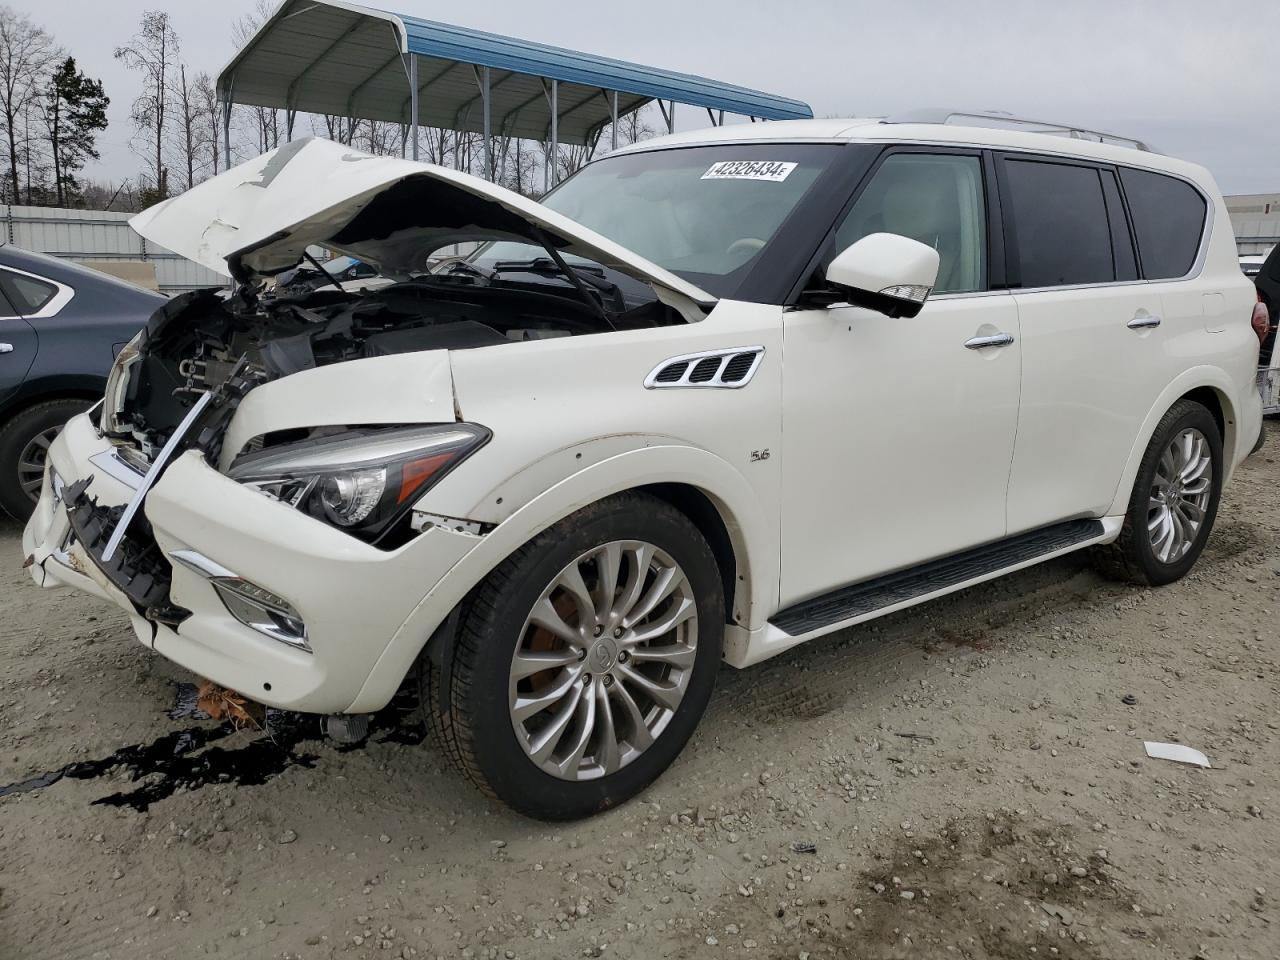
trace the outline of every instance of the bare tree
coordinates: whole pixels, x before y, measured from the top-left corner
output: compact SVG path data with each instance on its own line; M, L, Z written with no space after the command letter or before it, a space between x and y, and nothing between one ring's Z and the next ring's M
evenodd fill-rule
M498 182L516 192L526 196L536 197L542 194L541 179L538 175L540 168L540 159L537 151L531 148L526 140L519 138L512 138L512 145L504 152L503 163L498 178Z
M645 105L618 118L618 141L620 146L633 144L643 140L651 138L656 135L657 131L649 122L650 113ZM607 126L602 139L609 134Z
M284 125L279 109L252 105L236 112L242 118L246 117L257 152L262 153L278 147ZM253 8L235 21L232 26L232 39L237 50L245 47L261 26L273 14L276 4L271 0L256 0Z
M281 139L281 123L280 112L274 108L256 107L247 108L258 154L278 147Z
M220 156L219 149L221 133L220 128L218 95L215 82L207 72L201 72L192 80L200 114L204 127L201 140L208 157L207 169L211 170L211 175L216 176L219 171Z
M319 118L324 127L324 137L336 142L349 145L353 144L357 132L361 123L360 119L328 114L322 114ZM312 132L316 133L316 117L312 116Z
M190 189L197 181L197 171L203 168L203 138L206 128L201 99L194 81L188 80L186 64L179 61L170 92L175 112L175 144L180 162L185 173L185 189Z
M136 211L133 193L128 180L124 180L118 186L108 182L85 181L81 189L81 198L85 208L97 210L120 210L130 212Z
M39 95L44 76L59 55L49 34L25 16L7 6L0 6L0 120L4 122L8 165L10 200L16 203L20 199L19 158L24 148L29 156L30 145L19 141L27 127L27 119Z
M137 137L147 143L146 151L142 156L148 165L151 184L147 198L154 202L168 197L167 170L164 160L165 137L170 125L170 78L179 57L179 42L167 12L153 10L144 12L139 30L127 45L115 48L114 55L130 69L140 72L143 77L143 90L135 100L131 111Z
M367 134L362 143L363 148L376 155L392 155L399 154L401 149L401 125L393 122L367 120L366 125Z
M447 164L452 148L452 131L441 128L431 127L420 128L420 134L423 148L419 156L427 162L443 166Z

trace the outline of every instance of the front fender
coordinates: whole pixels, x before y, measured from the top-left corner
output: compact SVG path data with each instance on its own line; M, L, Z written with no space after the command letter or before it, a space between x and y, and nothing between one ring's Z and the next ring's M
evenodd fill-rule
M1243 390L1220 368L1206 365L1194 367L1183 372L1166 387L1150 409L1139 430L1107 515L1122 515L1127 511L1132 490L1141 461L1159 422L1177 400L1194 390L1207 387L1214 390L1222 407L1224 423L1223 449L1224 457L1224 484L1229 481L1236 465L1247 456L1261 421L1261 405L1251 383ZM1247 440L1240 439L1248 434Z
M224 473L249 440L266 433L290 429L346 425L452 423L456 419L452 381L447 351L440 350L359 359L305 370L258 386L243 399L230 423L223 444L219 468Z
M537 534L580 509L614 493L656 483L683 483L701 490L719 510L735 549L739 578L735 609L747 630L762 625L768 611L776 604L778 583L778 530L745 478L725 460L705 450L672 442L636 448L602 459L558 481L510 513L488 534L477 538L475 547L434 584L401 626L380 657L348 712L367 712L381 708L390 699L433 632L457 604L505 558Z

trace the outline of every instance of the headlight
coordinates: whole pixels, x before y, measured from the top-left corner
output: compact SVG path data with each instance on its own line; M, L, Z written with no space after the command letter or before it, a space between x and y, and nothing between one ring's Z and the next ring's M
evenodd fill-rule
M100 425L103 431L109 434L119 434L126 429L125 425L119 422L118 417L123 408L131 370L141 357L141 345L145 335L145 329L136 334L117 355L108 376L103 407L100 420Z
M411 509L414 499L491 438L490 430L472 423L352 430L337 435L282 445L237 458L229 473L229 477L371 543L377 541Z

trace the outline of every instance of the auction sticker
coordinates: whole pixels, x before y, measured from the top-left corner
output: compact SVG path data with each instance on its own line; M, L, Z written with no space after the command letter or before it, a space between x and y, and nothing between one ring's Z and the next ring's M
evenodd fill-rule
M794 162L766 161L721 161L714 164L702 175L701 179L740 179L779 182L785 181L798 164Z

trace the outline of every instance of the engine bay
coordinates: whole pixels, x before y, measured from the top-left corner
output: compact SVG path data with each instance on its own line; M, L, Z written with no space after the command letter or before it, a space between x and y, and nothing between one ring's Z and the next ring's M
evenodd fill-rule
M683 322L676 313L655 299L610 315L603 312L604 297L590 305L571 287L544 283L492 282L464 273L421 277L358 293L321 288L296 298L274 296L268 291L243 287L229 297L217 290L198 291L175 298L150 320L116 409L108 411L118 437L136 442L148 460L160 449L201 393L222 390L234 377L239 397L257 385L318 367L360 359L442 349L471 349Z

